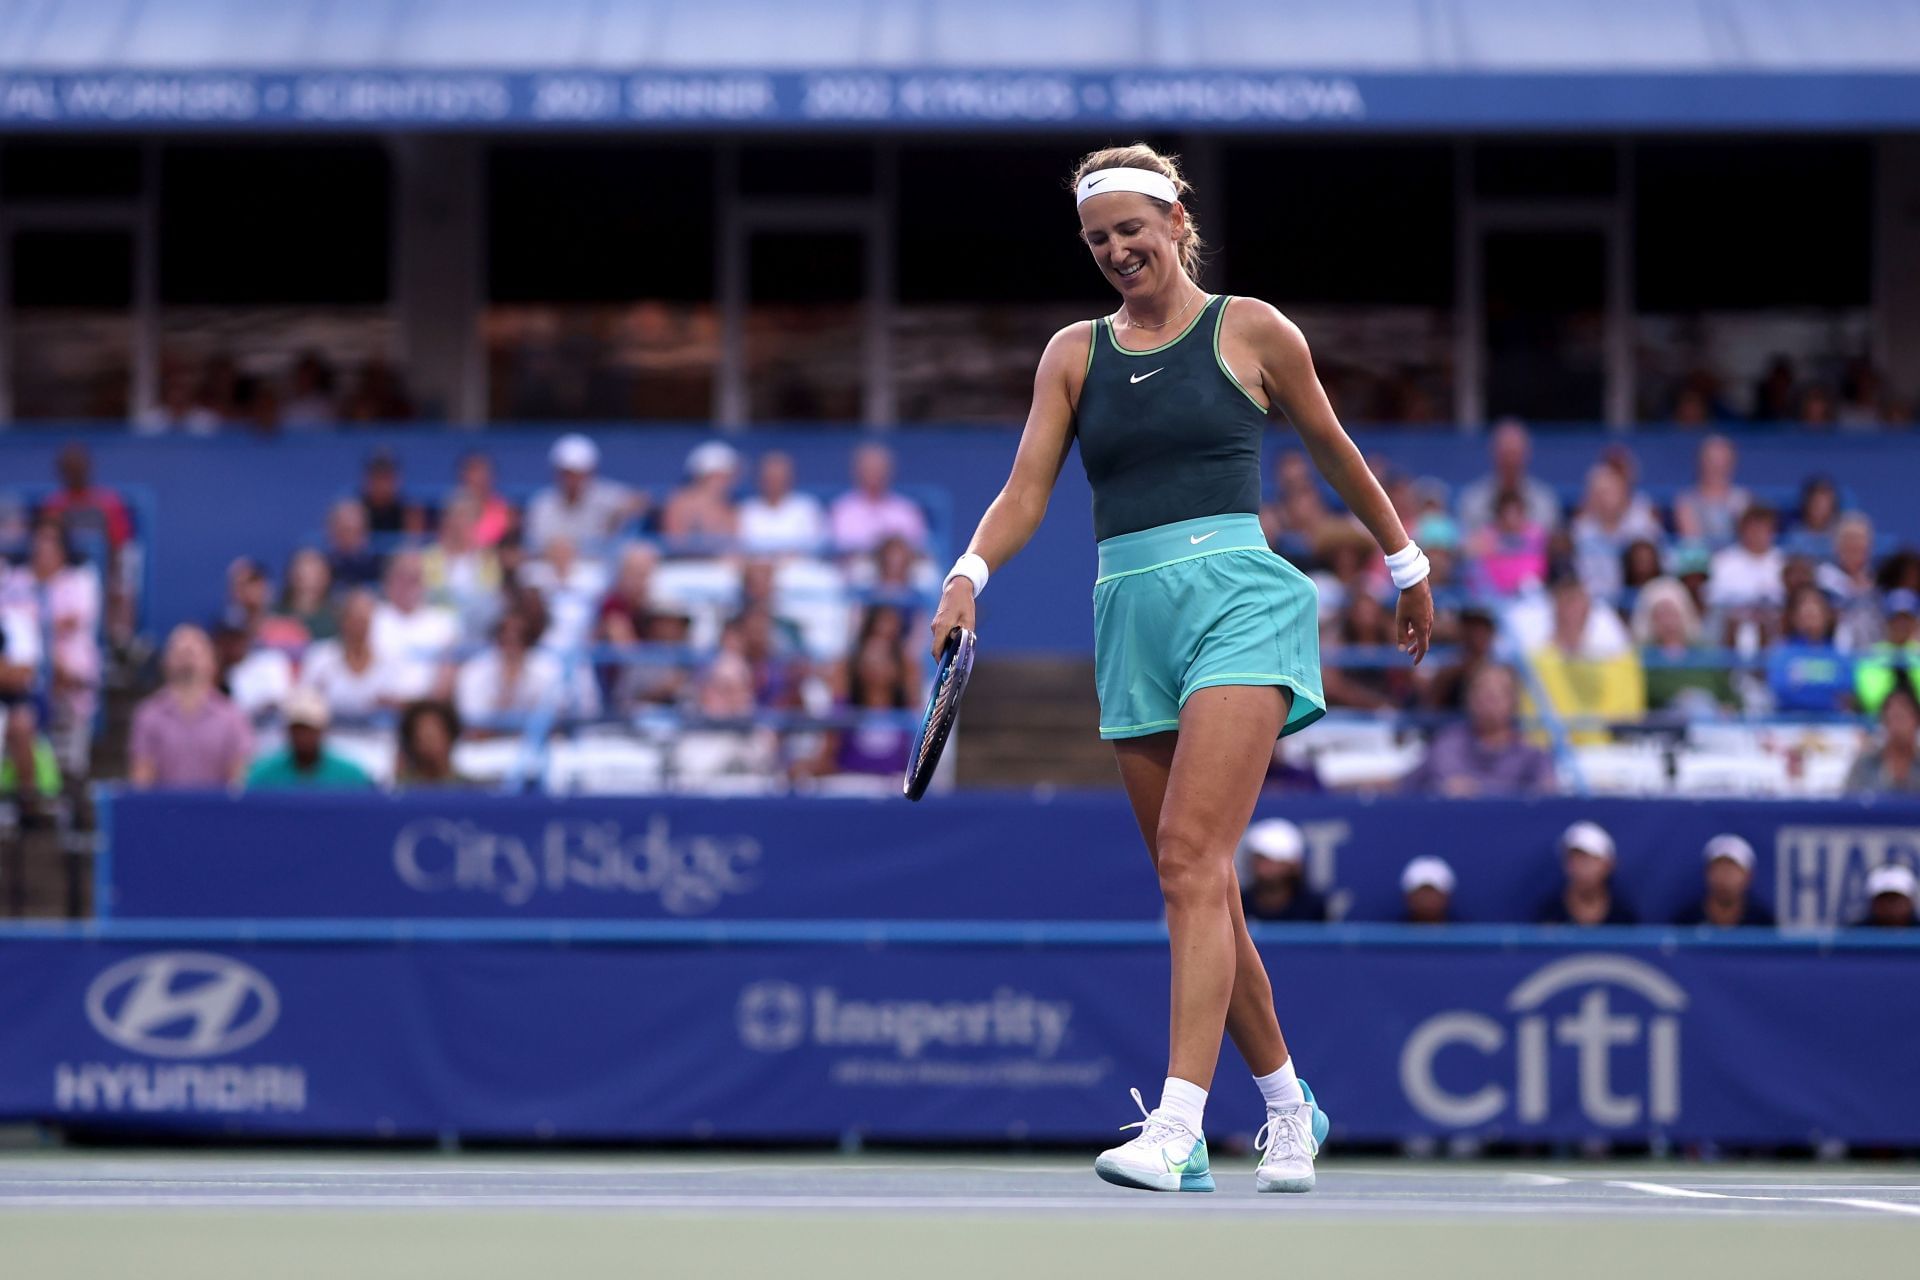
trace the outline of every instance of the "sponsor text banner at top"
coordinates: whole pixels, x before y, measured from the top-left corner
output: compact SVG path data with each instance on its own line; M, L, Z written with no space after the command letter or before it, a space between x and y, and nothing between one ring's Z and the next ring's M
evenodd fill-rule
M1271 70L1113 71L880 70L748 71L726 70L545 71L368 69L360 70L109 70L0 75L0 129L608 128L865 127L915 129L958 127L1065 128L1121 124L1202 126L1219 129L1806 128L1875 130L1920 125L1920 77L1896 74L1398 74Z

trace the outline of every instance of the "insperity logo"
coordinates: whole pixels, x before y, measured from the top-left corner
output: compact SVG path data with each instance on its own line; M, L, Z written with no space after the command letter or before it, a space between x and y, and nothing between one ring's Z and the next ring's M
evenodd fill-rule
M135 957L107 969L90 985L85 1002L87 1017L99 1034L121 1047L154 1057L197 1058L229 1054L257 1042L271 1030L279 1015L279 997L272 984L255 968L222 955L198 952L161 952Z
M934 1000L859 998L827 985L806 989L785 981L761 981L744 987L736 1004L736 1025L743 1045L764 1053L786 1052L808 1042L827 1048L891 1049L899 1059L917 1059L931 1048L1012 1050L1045 1060L1055 1057L1065 1040L1074 1009L1069 1002L1051 1001L1003 987L980 999Z

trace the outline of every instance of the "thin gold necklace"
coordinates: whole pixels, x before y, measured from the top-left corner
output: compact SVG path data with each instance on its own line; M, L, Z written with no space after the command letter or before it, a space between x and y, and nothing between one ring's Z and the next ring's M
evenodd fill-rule
M1179 313L1165 321L1150 325L1137 322L1132 316L1129 308L1124 303L1121 310L1125 313L1130 328L1151 331L1162 329L1184 317L1199 299L1208 296L1202 291L1197 291L1195 296Z

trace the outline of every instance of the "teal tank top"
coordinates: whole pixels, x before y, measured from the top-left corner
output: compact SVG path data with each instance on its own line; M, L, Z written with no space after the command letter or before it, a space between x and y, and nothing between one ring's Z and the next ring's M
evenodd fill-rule
M1130 351L1119 346L1108 319L1096 319L1074 429L1091 489L1096 537L1101 540L1190 519L1259 511L1261 436L1267 414L1233 376L1219 354L1221 326L1229 297L1212 297L1176 338L1150 350Z

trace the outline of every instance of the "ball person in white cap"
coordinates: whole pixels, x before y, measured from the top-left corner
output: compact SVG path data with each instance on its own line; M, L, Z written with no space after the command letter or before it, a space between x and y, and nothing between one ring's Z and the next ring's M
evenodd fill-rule
M1274 1192L1312 1189L1318 1131L1325 1127L1279 1028L1267 972L1247 930L1235 884L1234 859L1278 736L1304 728L1324 714L1314 584L1269 548L1259 522L1262 444L1268 425L1289 424L1316 467L1374 539L1399 592L1394 637L1415 663L1427 652L1434 615L1426 560L1333 411L1300 330L1267 302L1210 294L1199 283L1202 242L1174 159L1141 144L1092 152L1071 175L1083 243L1119 302L1111 314L1062 328L1046 346L1012 472L946 580L931 629L936 653L954 626L975 628L977 596L1038 529L1067 453L1076 442L1090 483L1099 566L1093 594L1099 734L1115 743L1120 771L1159 879L1171 941L1171 1046L1157 1106L1142 1111L1138 1137L1099 1156L1095 1172L1116 1184L1159 1192L1212 1190L1203 1118L1224 1029L1256 1074L1267 1106L1255 1186Z
M1539 923L1586 926L1636 924L1637 916L1614 894L1611 881L1615 866L1615 845L1609 833L1592 821L1578 821L1567 827L1558 844L1565 878L1562 890L1547 902L1539 914Z
M1704 895L1691 903L1675 917L1674 924L1686 926L1737 927L1771 927L1776 923L1773 914L1751 896L1751 886L1755 863L1755 853L1750 843L1736 834L1722 833L1709 839L1703 848L1704 870Z
M1867 878L1866 889L1868 908L1862 923L1869 927L1892 928L1906 928L1914 926L1917 889L1920 885L1913 870L1903 864L1889 863L1874 870Z
M1325 922L1328 914L1325 899L1307 885L1305 877L1305 839L1298 825L1284 819L1271 819L1251 824L1244 839L1242 861L1248 870L1242 900L1244 915L1251 921Z
M1400 883L1404 906L1403 922L1411 924L1444 924L1453 922L1451 899L1455 886L1455 874L1447 862L1437 856L1425 855L1411 859L1403 870Z

